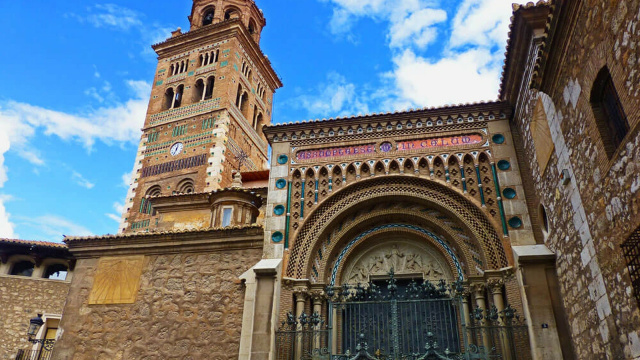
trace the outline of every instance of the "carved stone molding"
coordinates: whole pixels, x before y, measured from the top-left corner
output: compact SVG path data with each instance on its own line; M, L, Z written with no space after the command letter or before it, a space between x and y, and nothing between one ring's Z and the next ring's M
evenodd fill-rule
M371 248L350 261L345 266L342 275L342 283L354 284L370 282L372 276L386 276L392 268L396 276L409 275L418 275L427 280L436 281L443 279L451 282L453 278L447 262L437 249L427 245L407 240L398 240L391 243L383 243Z

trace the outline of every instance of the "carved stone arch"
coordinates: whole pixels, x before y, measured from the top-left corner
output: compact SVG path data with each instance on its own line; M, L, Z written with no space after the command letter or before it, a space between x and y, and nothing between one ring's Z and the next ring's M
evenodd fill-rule
M365 201L375 201L379 199L405 197L446 214L459 221L460 226L464 227L480 244L483 255L487 260L486 269L498 269L508 266L510 257L505 250L505 246L497 231L499 227L493 223L476 204L454 190L435 182L420 178L414 177L387 176L364 179L335 192L325 201L311 211L295 236L292 246L285 276L296 278L304 278L307 266L312 257L311 253L318 243L326 240L334 225L352 212L352 208Z
M428 159L426 158L421 158L418 162L417 167L419 170L419 174L422 176L429 176L430 172L430 163Z
M317 242L310 252L311 258L304 272L306 278L311 279L312 283L320 282L329 283L334 268L341 265L344 260L354 249L354 245L358 245L371 236L382 236L388 243L390 239L407 238L406 234L412 234L410 238L420 238L422 242L428 242L446 258L452 271L460 276L481 275L486 269L486 260L481 250L481 244L476 241L469 232L462 229L460 225L443 213L436 210L424 211L422 206L408 202L400 202L396 207L388 208L379 205L381 199L375 199L366 204L362 204L367 208L372 206L376 209L368 213L360 211L334 226L334 230L322 241ZM408 196L397 200L411 200Z
M445 255L446 251L440 243L422 233L417 229L404 228L404 229L383 229L364 236L356 241L353 246L345 251L345 255L342 261L329 268L328 276L325 283L332 286L346 284L368 283L372 276L386 276L392 268L396 276L410 275L417 276L434 282L443 279L450 283L461 278L454 261ZM390 235L397 235L399 230L405 238L392 242L386 241Z
M359 175L361 178L370 176L370 175L373 171L369 166L367 163L364 163L360 166L359 171Z
M388 169L389 174L400 174L404 169L400 166L396 160L393 160L389 162Z
M445 173L445 171L446 159L440 156L436 156L433 158L432 165L432 170L433 178L441 181L446 182Z
M381 161L379 161L375 163L374 167L374 171L375 175L385 175L386 173L386 169L385 164Z
M407 158L402 165L404 170L404 173L407 174L412 174L414 173L416 169L416 165L414 161L410 158Z

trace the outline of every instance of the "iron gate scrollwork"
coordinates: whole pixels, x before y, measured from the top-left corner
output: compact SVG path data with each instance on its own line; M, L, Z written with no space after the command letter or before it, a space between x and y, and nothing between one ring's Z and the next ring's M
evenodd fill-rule
M291 312L276 334L276 359L281 360L429 360L494 359L517 360L530 358L527 327L508 304L501 313L493 306L486 310L475 309L469 314L470 322L465 324L462 302L462 282L447 284L444 280L434 283L427 280L396 279L392 269L387 280L371 281L365 285L343 285L337 288L326 288L328 322L324 322L316 312L311 317L304 313L297 319Z

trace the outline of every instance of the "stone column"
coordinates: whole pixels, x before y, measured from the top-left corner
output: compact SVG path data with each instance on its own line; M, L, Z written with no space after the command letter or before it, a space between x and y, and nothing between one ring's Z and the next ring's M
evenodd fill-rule
M500 279L489 279L487 284L492 296L493 302L497 309L499 313L503 311L505 306L504 304L503 291L504 280ZM496 325L505 325L501 317L500 316Z
M473 295L477 308L481 309L484 316L486 316L486 312L485 285L484 283L476 283L472 285ZM481 324L477 324L476 329L476 335L473 340L481 338L481 342L487 354L491 348L490 334L488 332L488 327L486 327L488 324L485 317L485 326Z
M203 78L203 90L202 94L201 101L204 101L206 96L207 89L207 85L208 81L205 81Z
M504 303L503 290L504 280L500 278L494 278L488 280L487 284L493 299L493 304L497 309L499 316L495 324L493 324L501 327L505 325L503 318L500 316L505 307ZM499 336L495 337L500 340L500 349L502 353L502 358L506 360L512 360L512 355L510 343L510 335L507 328L502 328L499 332Z
M311 295L312 299L313 309L312 315L317 313L321 318L322 314L322 306L324 299L324 292L321 290L315 290ZM318 331L321 331L321 323L314 326L314 330L317 332L314 337L313 344L314 342L314 349L320 349L322 337Z
M470 340L472 335L468 328L468 327L472 325L471 320L471 310L469 302L470 298L470 289L466 286L461 295L462 299L462 307L463 317L465 324L464 330L468 339Z
M295 305L295 315L298 322L297 327L297 333L295 339L295 359L302 359L303 346L302 339L303 341L302 333L303 327L300 322L300 318L304 311L306 301L308 294L308 289L305 287L294 287Z

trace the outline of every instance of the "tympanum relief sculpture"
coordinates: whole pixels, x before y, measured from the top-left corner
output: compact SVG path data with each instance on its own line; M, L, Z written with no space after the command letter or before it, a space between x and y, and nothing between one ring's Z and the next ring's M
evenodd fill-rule
M438 251L431 246L412 241L404 240L394 241L383 244L379 244L356 256L345 265L341 282L351 284L368 283L371 277L377 275L386 276L392 268L397 276L409 275L435 281L442 279L449 281L453 278L446 261Z

